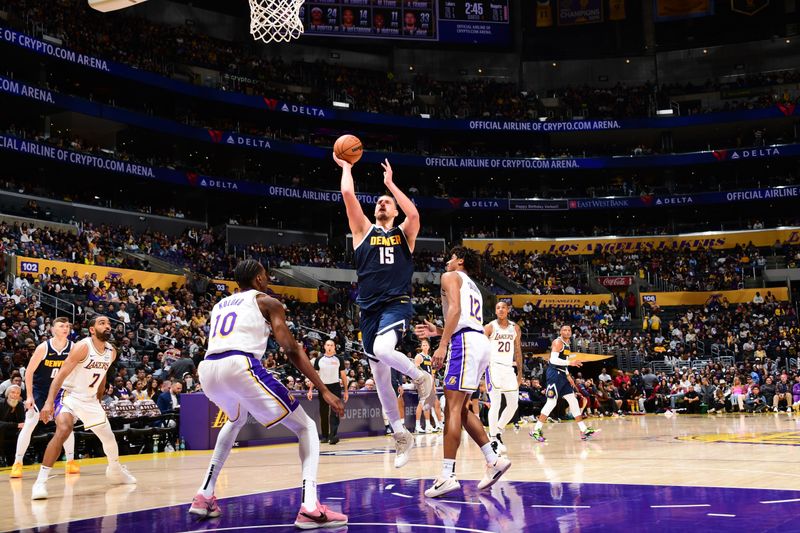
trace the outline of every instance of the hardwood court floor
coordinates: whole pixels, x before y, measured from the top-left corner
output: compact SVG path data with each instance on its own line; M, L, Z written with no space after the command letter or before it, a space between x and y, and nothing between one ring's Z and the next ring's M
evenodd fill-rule
M505 438L513 464L504 480L536 484L507 483L508 487L519 486L532 495L542 488L547 500L555 492L583 486L602 493L602 487L638 486L638 491L673 487L674 495L641 496L675 503L681 493L676 487L722 487L732 489L775 489L800 491L800 417L784 414L684 416L669 418L654 415L596 419L589 422L601 431L589 442L581 442L574 421L545 426L546 443L534 443L528 436L529 424L516 432L509 426ZM197 490L211 451L188 451L123 457L123 461L138 479L136 487L108 487L104 478L105 459L82 460L80 476L66 476L58 463L48 484L51 499L32 503L29 494L39 466L26 467L23 480L8 480L8 468L0 471L0 531L15 530L102 516L110 518L71 530L129 530L113 518L124 513L149 509L153 517L173 516L180 520ZM399 471L393 467L393 442L390 436L343 440L335 446L323 444L319 473L320 489L321 501L356 479L371 478L371 487L386 486L411 487L411 495L397 494L417 504L423 490L440 470L442 448L440 434L416 436L417 446L408 465ZM291 508L283 510L292 520L299 491L300 470L296 444L234 449L218 481L217 497L228 498L271 492L292 498ZM457 475L461 481L481 479L484 464L479 449L465 437L457 464ZM762 496L777 504L769 509L800 518L800 493L784 493L787 497ZM435 509L435 513L419 517L419 522L441 530L454 515L452 511ZM471 531L520 530L512 522L493 521ZM136 531L179 530L183 528L141 526L137 522ZM466 481L462 500L474 492ZM480 506L476 491L473 500L461 503ZM402 528L376 527L371 530L397 530ZM535 505L531 507L568 507L572 506ZM158 508L181 506L168 512ZM550 525L563 531L564 523ZM227 504L220 502L224 515ZM713 513L708 516L735 516Z

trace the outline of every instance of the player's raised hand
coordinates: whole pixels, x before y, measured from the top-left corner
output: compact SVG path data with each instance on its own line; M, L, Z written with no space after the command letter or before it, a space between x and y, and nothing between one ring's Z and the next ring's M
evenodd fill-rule
M335 151L334 153L333 151L332 156L337 165L344 169L352 169L352 164L345 160L341 159L337 157Z
M336 396L328 390L323 393L323 399L330 407L339 417L343 417L344 413L344 405L340 398Z
M426 339L438 336L437 328L434 324L430 322L426 319L423 324L419 324L415 325L414 331L416 336L420 339Z
M384 170L383 174L384 180L384 185L388 186L392 184L393 172L392 168L387 158L381 165Z

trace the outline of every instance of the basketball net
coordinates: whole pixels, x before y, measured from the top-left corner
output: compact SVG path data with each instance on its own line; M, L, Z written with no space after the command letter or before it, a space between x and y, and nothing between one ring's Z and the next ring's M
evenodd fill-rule
M288 42L301 36L304 31L303 23L299 15L304 0L249 0L251 15L250 32L255 40L260 40L266 43L273 42Z

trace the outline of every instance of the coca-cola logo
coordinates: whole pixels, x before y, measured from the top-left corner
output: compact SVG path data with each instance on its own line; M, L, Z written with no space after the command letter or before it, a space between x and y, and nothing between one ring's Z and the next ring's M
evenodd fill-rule
M598 277L597 279L599 283L606 287L615 287L628 286L633 283L633 276L605 276L603 277Z

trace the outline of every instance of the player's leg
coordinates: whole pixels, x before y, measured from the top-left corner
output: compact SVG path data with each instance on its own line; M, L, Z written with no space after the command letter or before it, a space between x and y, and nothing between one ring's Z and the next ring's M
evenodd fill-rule
M415 413L415 433L422 433L423 431L421 424L423 411L422 407L423 403L419 401Z
M56 399L56 408L55 412L56 430L45 451L40 469L32 491L32 499L46 499L48 495L46 484L50 473L55 462L58 458L64 443L73 430L74 420L74 416L72 412L62 407L60 403L61 391Z
M319 442L327 442L330 437L330 410L328 404L323 400L323 395L318 393L320 425L321 434L319 438Z
M547 386L545 394L547 398L533 429L530 433L531 437L540 442L544 442L545 440L542 429L549 416L558 404L558 395L556 385L554 382L549 382ZM551 379L550 375L548 375L548 381L552 380Z
M519 390L510 390L502 393L502 396L505 400L506 404L500 415L497 425L497 434L502 435L506 426L510 423L517 413L519 402Z
M24 424L17 438L15 457L10 476L10 478L21 478L24 456L29 446L32 434L39 421L39 410L32 408L26 411Z
M581 436L582 440L586 440L596 432L595 428L588 427L583 420L579 403L577 398L574 392L562 395L567 402L571 413L576 421L581 432Z
M463 418L462 412L468 409L469 391L445 388L445 422L443 438L443 455L442 470L440 476L434 480L433 486L425 491L425 497L439 497L459 489L460 485L455 476L456 455L460 444Z
M486 372L485 382L488 392L490 404L488 415L489 431L489 435L493 438L498 432L498 423L500 415L502 394L501 390L497 387L494 386L492 379L492 370L491 366Z
M73 397L68 397L63 401L77 417L83 422L85 429L91 430L100 441L108 462L106 477L113 484L135 484L136 480L119 461L119 447L104 410L97 398L85 399L80 399Z
M338 431L340 420L339 416L329 408L326 402L326 407L328 407L329 415L330 424L329 443L333 445L337 444L339 442ZM342 397L341 385L335 383L327 386L332 394L340 398Z
M74 458L75 444L75 435L73 430L64 443L63 447L66 459L65 473L70 474L80 474L80 467Z

